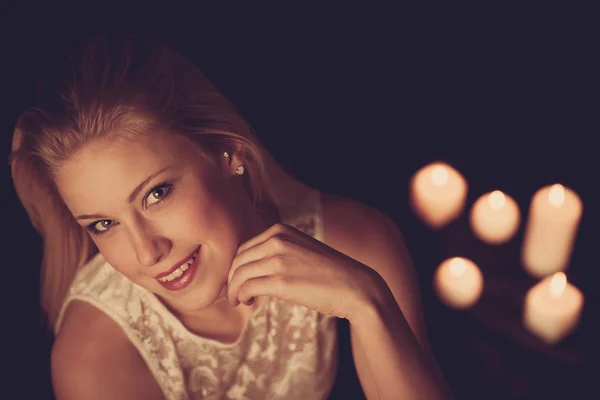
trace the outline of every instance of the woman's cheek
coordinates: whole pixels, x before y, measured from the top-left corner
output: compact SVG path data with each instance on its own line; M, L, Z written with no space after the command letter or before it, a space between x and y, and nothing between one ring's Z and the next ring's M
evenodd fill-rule
M209 224L211 219L208 208L193 203L189 203L181 207L177 215L170 221L177 221L178 229L183 229L188 233L198 232L200 233L205 232L210 229Z
M140 266L137 252L131 237L124 224L115 227L113 232L109 232L104 236L97 240L97 246L106 261L114 268L127 277L137 282L147 268ZM176 237L168 237L172 236L169 232L164 230L161 223L157 221L156 222L149 221L144 226L148 229L145 233L139 232L137 233L147 235L147 239L152 239L152 235L156 235L157 240L159 236L169 241L180 240ZM152 226L156 223L160 224L154 226Z
M174 220L177 220L180 227L186 227L188 232L195 232L201 235L205 235L212 231L218 230L220 226L227 223L227 214L224 208L222 199L217 196L205 194L210 192L208 187L203 189L193 190L177 203L176 210L177 216L172 216Z
M128 278L136 282L141 279L140 272L138 265L139 264L136 253L128 244L126 240L119 240L116 238L110 243L104 243L98 247L104 258L111 266Z

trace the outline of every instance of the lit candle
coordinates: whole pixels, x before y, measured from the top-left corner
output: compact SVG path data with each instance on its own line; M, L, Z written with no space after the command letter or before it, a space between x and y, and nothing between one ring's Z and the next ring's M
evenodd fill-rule
M470 225L476 237L485 242L492 244L501 244L511 239L518 229L520 221L520 212L516 202L509 196L498 190L484 194L473 204L470 214Z
M551 185L537 191L532 198L521 255L521 260L524 267L530 274L536 277L543 277L552 273L565 270L569 264L573 245L583 210L582 202L575 192L559 184Z
M434 287L437 295L441 301L451 308L456 309L465 309L474 305L479 299L483 290L483 277L478 267L471 260L460 257L454 257L446 260L440 264L434 275Z
M524 305L523 321L524 325L529 331L548 343L556 343L572 332L579 322L584 301L581 291L568 282L566 276L563 272L558 272L550 276L546 277L528 291Z
M440 228L457 217L463 211L467 193L467 182L461 174L448 164L438 162L427 165L416 172L411 181L411 194L410 203L413 210L418 217L432 229L436 229Z

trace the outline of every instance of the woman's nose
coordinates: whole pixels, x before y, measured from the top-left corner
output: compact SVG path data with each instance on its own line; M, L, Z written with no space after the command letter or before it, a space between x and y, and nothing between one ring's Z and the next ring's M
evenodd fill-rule
M132 230L131 237L138 261L141 265L149 267L153 266L159 262L168 252L169 248L169 240L152 230L150 230L146 226L146 228Z

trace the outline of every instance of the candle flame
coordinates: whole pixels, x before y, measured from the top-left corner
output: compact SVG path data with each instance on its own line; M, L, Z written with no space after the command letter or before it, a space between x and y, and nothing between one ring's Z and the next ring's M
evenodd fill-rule
M451 260L449 264L450 272L452 276L458 277L462 276L465 272L466 270L466 266L465 262L462 258L458 257L456 257Z
M548 197L549 202L553 205L553 206L558 207L562 206L564 204L565 194L564 186L560 184L554 184L550 189Z
M489 195L488 200L491 208L495 210L499 210L503 208L505 203L505 197L504 193L498 190L495 190Z
M448 173L445 166L441 165L436 165L433 169L431 173L431 179L434 185L440 187L438 186L442 186L446 184L448 180Z
M561 297L564 292L566 287L567 279L565 273L561 272L556 272L553 276L550 283L550 288L549 288L551 296L557 298Z

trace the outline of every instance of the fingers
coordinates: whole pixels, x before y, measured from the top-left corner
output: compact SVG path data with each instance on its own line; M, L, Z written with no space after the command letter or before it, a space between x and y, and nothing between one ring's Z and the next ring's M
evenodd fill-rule
M244 282L240 288L237 298L241 303L247 304L254 298L258 296L269 295L280 298L285 298L284 292L287 278L280 275L269 275L271 276L266 276L250 279Z
M288 278L293 272L285 269L285 260L294 259L294 255L298 256L298 250L304 247L299 243L304 243L302 235L298 235L299 231L290 226L282 224L275 224L265 231L242 244L239 248L230 268L227 281L228 288L227 293L230 304L235 307L240 303L239 292L241 287L245 287L246 282L255 279L269 276L284 280ZM265 287L266 292L261 294L275 295L270 287ZM293 270L295 268L287 268Z
M250 281L257 278L273 276L279 276L283 270L283 261L281 256L275 256L274 257L264 258L246 263L236 268L231 277L227 289L227 294L228 300L232 306L237 306L240 302L244 302L239 298L240 288ZM273 295L275 293L265 292L260 295L269 294Z
M256 236L243 243L238 249L237 254L239 254L255 246L264 242L273 236L274 236L288 232L292 227L279 223L273 225L269 228L263 232Z
M276 234L278 235L268 237L260 242L256 241L254 245L242 250L238 250L237 254L234 258L228 274L228 283L230 282L236 270L241 266L260 259L272 257L278 254L281 254L290 249L292 244L285 239L282 234Z

